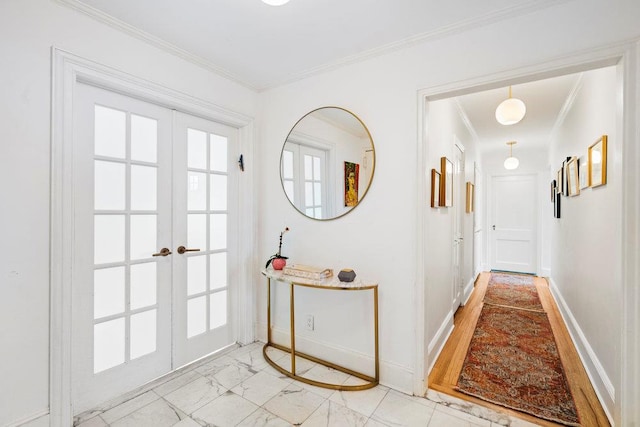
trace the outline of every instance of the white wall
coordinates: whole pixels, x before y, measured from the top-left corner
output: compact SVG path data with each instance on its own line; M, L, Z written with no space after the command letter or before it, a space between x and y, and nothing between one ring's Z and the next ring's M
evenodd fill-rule
M433 364L453 325L453 310L452 306L454 273L452 268L453 258L453 235L454 207L429 208L426 214L424 227L426 243L424 264L426 295L426 352L429 367ZM428 117L428 144L426 160L429 192L431 187L430 178L431 168L441 172L440 159L444 156L453 161L454 157L454 142L461 144L464 148L465 172L462 182L454 182L456 195L460 190L466 193L466 181L474 182L474 163L479 161L476 143L462 120L454 98L429 102ZM458 206L462 217L463 239L462 282L465 287L474 280L473 273L473 215L465 213L465 204ZM429 204L430 193L423 199ZM454 203L458 203L458 197L454 196Z
M279 230L288 224L293 230L287 235L286 250L293 260L338 268L350 265L359 273L376 279L380 285L380 323L382 370L382 382L404 390L413 389L410 378L416 367L416 342L414 337L416 273L422 260L415 259L418 204L427 201L416 197L418 180L425 179L425 170L418 171L416 159L418 136L416 93L421 89L452 87L453 83L515 70L535 64L543 64L639 35L634 17L640 13L640 2L621 0L614 3L601 1L582 2L568 1L519 17L468 30L432 38L400 50L295 82L263 93L260 157L261 163L259 192L262 209L258 228L259 252L265 259L274 252ZM337 221L317 222L303 217L289 206L281 190L278 173L278 157L281 146L290 128L302 114L324 105L340 105L359 115L372 134L376 149L376 171L369 194L353 212ZM336 322L329 316L316 316L317 325L328 325L334 336L353 335L363 332L359 325L350 325L346 332L343 324ZM259 334L265 335L265 293L262 279L256 270ZM427 312L427 330L445 321L438 315ZM314 339L331 342L333 336L316 334ZM314 302L319 306L330 301L319 296ZM603 22L607 22L607 31L595 31ZM276 305L276 310L286 310Z
M617 118L621 116L621 102L615 66L584 73L579 91L568 115L553 139L549 157L552 168L548 181L552 180L565 157L587 155L588 147L603 135L608 135L607 185L582 190L579 196L561 198L561 218L553 220L551 251L552 286L565 311L565 318L599 392L611 414L619 416L619 400L614 399L620 391L621 379L620 337L622 308L621 252L622 192L622 145Z
M49 397L49 242L51 71L51 47L55 46L114 68L250 116L256 113L256 94L239 85L97 22L86 16L48 0L1 0L0 5L0 90L0 126L1 130L0 181L1 208L0 231L3 243L0 247L0 335L2 342L0 353L0 425L29 419L48 411Z

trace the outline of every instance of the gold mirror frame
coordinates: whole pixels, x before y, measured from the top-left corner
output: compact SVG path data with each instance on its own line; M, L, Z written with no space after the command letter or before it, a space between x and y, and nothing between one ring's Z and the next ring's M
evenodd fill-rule
M281 151L280 162L280 176L283 192L293 207L307 218L322 221L337 219L347 214L360 204L368 192L374 177L376 158L374 143L368 128L356 114L344 108L332 106L324 106L311 111L300 118L294 125L288 134ZM311 215L304 211L314 208L306 208L300 204L295 203L296 196L301 202L305 197L304 188L310 182L304 182L304 167L303 155L306 151L319 153L321 168L320 179L322 199L321 207L323 215ZM343 151L351 151L350 157L344 155ZM359 153L359 158L353 158L355 152ZM367 182L358 176L361 174Z

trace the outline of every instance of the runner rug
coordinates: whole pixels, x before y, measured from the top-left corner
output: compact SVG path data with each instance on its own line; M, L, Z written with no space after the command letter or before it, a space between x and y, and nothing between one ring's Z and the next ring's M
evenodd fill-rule
M548 318L544 312L518 309L492 305L484 305L477 323L459 378L456 389L466 394L547 420L571 426L580 426L577 411L567 382Z
M486 304L498 305L530 310L543 311L543 309L532 276L498 273L491 273L491 275L483 301Z

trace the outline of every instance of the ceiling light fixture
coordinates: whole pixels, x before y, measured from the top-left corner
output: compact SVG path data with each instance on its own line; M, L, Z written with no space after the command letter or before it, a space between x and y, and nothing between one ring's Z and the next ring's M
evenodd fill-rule
M272 6L278 6L286 4L290 0L261 0L265 3Z
M516 169L519 165L519 160L515 157L513 156L512 151L513 145L517 143L516 141L511 141L506 143L506 144L510 146L510 155L504 162L504 168L508 170L512 170Z
M509 85L509 98L500 103L496 109L495 114L496 120L503 125L510 125L515 124L522 120L526 113L526 107L523 101L516 98L512 98L511 87Z

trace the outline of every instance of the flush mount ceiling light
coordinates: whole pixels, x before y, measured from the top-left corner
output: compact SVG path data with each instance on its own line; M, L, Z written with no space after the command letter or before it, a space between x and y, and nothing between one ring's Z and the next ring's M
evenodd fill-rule
M511 89L511 85L509 88L509 98L500 103L496 109L495 114L496 120L503 125L510 125L515 124L522 120L526 113L526 107L523 101L516 98L512 98Z
M516 141L511 141L506 143L506 144L510 146L510 155L504 162L504 168L508 170L512 170L516 169L519 165L519 160L515 157L513 156L512 151L513 145L517 143Z
M272 6L278 6L286 4L290 0L261 0L265 3Z

